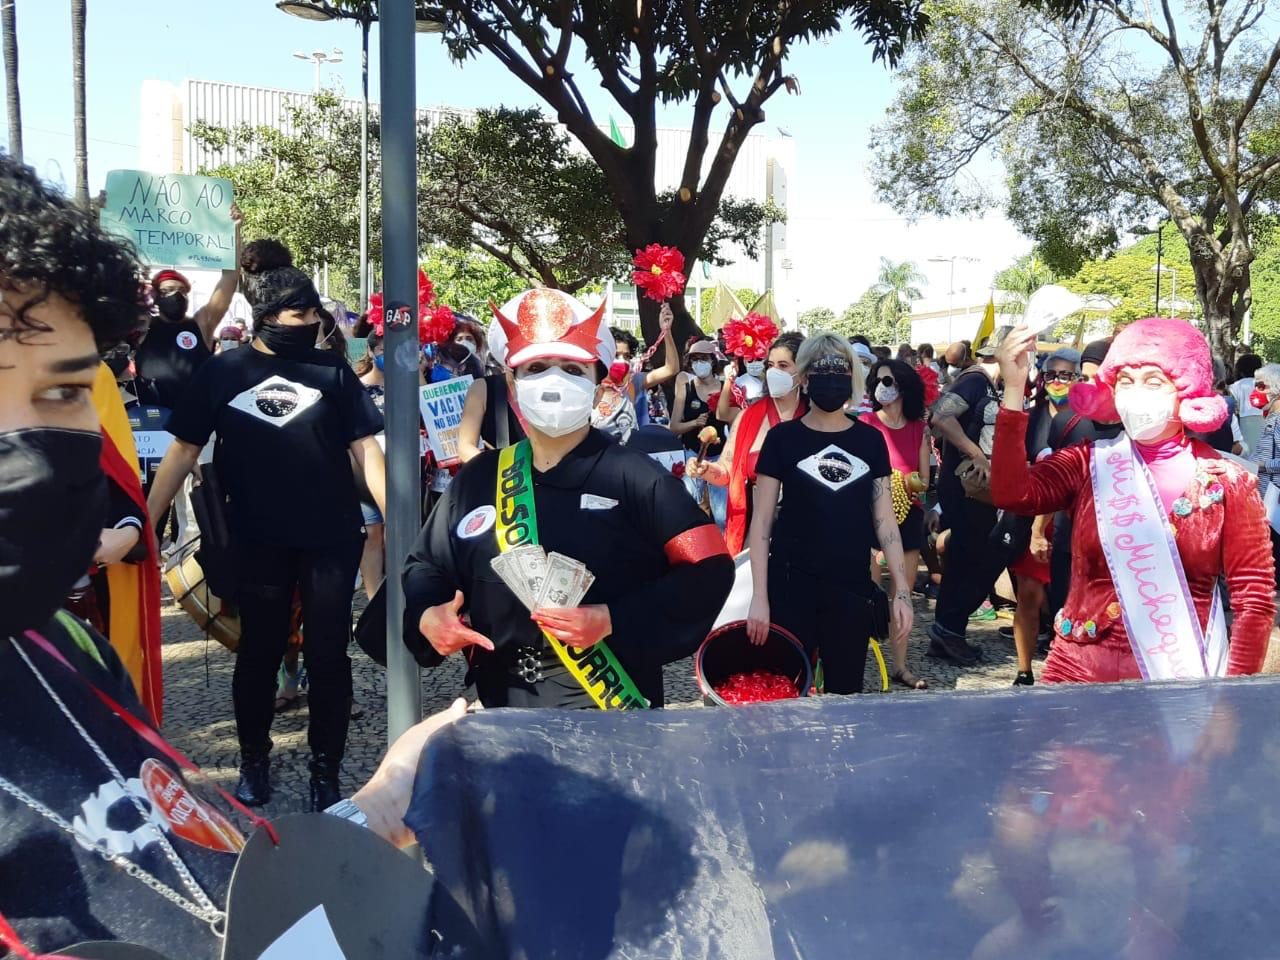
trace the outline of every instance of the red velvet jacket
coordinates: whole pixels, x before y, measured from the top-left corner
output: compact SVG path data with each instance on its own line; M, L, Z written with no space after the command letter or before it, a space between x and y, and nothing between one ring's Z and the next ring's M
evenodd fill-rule
M1228 675L1257 673L1263 663L1275 614L1275 576L1269 536L1269 524L1252 475L1198 440L1192 446L1199 467L1220 481L1226 491L1222 501L1201 508L1198 488L1187 493L1195 508L1187 517L1171 516L1178 550L1202 626L1206 623L1217 576L1224 574L1234 619L1230 634ZM1070 636L1058 629L1054 642L1100 643L1109 648L1131 650L1115 591L1099 538L1090 473L1091 443L1074 444L1031 466L1024 453L1028 414L1002 408L998 414L992 459L991 488L995 506L1022 514L1039 515L1065 510L1073 516L1071 576L1066 604L1055 626L1071 620ZM1092 635L1082 628L1088 622L1095 626Z

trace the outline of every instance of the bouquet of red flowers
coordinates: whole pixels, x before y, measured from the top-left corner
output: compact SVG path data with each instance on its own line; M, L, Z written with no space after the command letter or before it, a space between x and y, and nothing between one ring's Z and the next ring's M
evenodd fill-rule
M745 360L757 360L766 358L771 345L779 333L777 326L769 317L751 311L741 320L731 320L722 327L726 352Z
M684 256L677 248L651 244L635 253L634 262L633 282L650 299L663 302L683 292L687 279L683 272L685 264Z
M418 274L418 308L420 345L443 342L452 333L455 323L453 312L449 307L437 303L433 283L420 268ZM385 336L384 293L379 292L369 295L369 319L374 332L380 337Z
M450 307L442 304L422 311L419 315L419 336L420 344L432 343L437 344L445 342L453 332L456 322L454 314Z

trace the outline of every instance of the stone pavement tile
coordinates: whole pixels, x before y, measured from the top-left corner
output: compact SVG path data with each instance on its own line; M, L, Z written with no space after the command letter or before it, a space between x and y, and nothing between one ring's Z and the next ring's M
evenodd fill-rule
M235 788L239 758L231 702L231 681L235 656L205 635L166 594L163 618L165 681L165 733L168 739L228 791ZM1016 671L1013 644L1000 638L996 629L1003 621L969 629L969 639L983 648L985 660L974 668L961 669L923 656L928 643L925 631L933 618L928 604L916 598L916 623L909 642L908 666L931 684L928 693L893 687L888 694L880 693L880 676L874 657L869 654L865 688L870 696L923 696L948 690L1003 689L1010 686ZM385 683L384 670L351 645L356 716L351 722L342 778L342 791L348 796L371 776L386 748ZM272 734L274 744L272 774L275 796L263 813L269 817L307 809L309 752L306 739L308 712L304 695L298 705L276 716ZM443 709L463 692L464 660L454 655L438 668L422 673L421 685L424 716ZM666 701L671 709L702 708L691 657L665 667ZM888 663L890 655L887 644L882 649ZM1044 663L1037 659L1037 675Z

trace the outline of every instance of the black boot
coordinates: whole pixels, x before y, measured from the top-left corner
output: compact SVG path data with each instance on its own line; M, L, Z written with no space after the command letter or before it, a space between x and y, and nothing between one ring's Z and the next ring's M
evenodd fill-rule
M314 754L309 766L310 772L310 791L311 811L322 812L338 802L341 798L339 781L340 761L322 753Z
M270 802L272 794L270 779L270 758L269 751L255 752L243 751L242 756L239 782L235 792L235 798L249 807L260 807Z
M1013 686L1031 686L1035 684L1035 678L1032 671L1018 671L1013 682Z
M926 655L932 658L941 659L962 667L974 666L981 658L980 654L975 648L967 643L964 638L941 627L936 622L929 627L928 634L931 641L926 651Z

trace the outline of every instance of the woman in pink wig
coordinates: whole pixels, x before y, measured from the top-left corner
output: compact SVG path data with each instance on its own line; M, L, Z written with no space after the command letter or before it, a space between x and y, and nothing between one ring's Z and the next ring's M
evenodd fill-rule
M1005 338L998 355L1005 392L996 427L991 488L995 506L1031 516L1065 510L1073 515L1071 579L1066 603L1055 619L1055 638L1042 680L1049 682L1191 679L1256 673L1263 664L1275 611L1274 572L1266 518L1253 475L1186 432L1210 432L1227 418L1227 404L1214 392L1212 363L1207 340L1185 320L1150 318L1133 323L1118 334L1094 382L1074 385L1069 397L1073 409L1087 417L1124 424L1119 437L1070 446L1031 466L1025 460L1025 389L1036 333L1020 327ZM1229 638L1218 578L1224 578L1233 618Z

